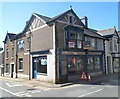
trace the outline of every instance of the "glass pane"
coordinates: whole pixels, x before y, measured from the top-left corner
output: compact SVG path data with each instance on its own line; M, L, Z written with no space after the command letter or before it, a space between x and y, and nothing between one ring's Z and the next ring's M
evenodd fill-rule
M47 73L47 58L40 58L38 59L37 68L37 72L42 73Z
M88 60L87 66L88 72L91 71L95 70L94 69L93 57L89 57Z
M77 40L77 48L82 48L82 42L79 40Z
M95 68L96 70L100 70L100 58L98 57L94 57L95 63Z

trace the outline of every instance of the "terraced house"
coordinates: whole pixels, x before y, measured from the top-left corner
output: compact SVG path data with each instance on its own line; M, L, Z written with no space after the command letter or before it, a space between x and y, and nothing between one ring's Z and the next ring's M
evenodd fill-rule
M36 13L33 13L30 18L26 23L26 25L24 29L21 33L17 34L13 34L7 33L4 43L5 57L5 74L10 76L13 77L24 77L30 79L37 79L50 82L57 83L68 81L72 81L80 78L81 72L83 71L87 73L90 73L92 76L101 74L105 72L104 62L105 58L104 59L105 54L104 49L104 37L103 37L96 32L96 30L90 29L88 26L88 21L87 17L85 17L79 18L73 10L72 8L59 15L52 18L47 17Z
M118 33L115 27L110 29L99 31L97 32L102 36L106 38L105 43L105 58L106 62L105 60L106 69L106 73L111 73L118 72L118 71L120 68L120 53L119 46L120 42L119 37L119 31Z

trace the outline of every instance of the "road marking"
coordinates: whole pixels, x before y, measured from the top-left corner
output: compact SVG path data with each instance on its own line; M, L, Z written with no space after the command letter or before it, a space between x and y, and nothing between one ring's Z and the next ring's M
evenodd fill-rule
M95 91L85 94L84 94L80 96L77 97L83 97L87 95L95 93L100 91L104 89L102 88L100 89Z
M13 84L7 83L5 84L9 87L15 87L22 86L24 85L17 84Z
M77 85L65 86L58 88L49 88L46 90L53 89L62 89L74 87L79 86L81 86L81 84L75 84Z
M13 95L17 96L19 96L14 93L8 90L1 87L0 88L1 89Z

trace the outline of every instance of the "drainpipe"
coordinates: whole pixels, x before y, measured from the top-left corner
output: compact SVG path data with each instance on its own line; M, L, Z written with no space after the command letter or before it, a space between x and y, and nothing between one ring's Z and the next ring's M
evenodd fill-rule
M29 42L29 80L31 80L31 55L30 57L31 49L31 33L32 33L30 29L29 28L30 33L29 37L30 41Z
M17 67L18 69L17 62L18 54L17 43L17 38L16 40L16 79L18 77L17 74Z

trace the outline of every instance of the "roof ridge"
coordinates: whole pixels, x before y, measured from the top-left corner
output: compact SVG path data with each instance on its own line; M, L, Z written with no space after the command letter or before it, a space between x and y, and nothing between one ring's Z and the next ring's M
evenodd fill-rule
M98 31L96 32L101 32L113 30L116 28L112 28L110 29L109 29Z
M50 17L43 15L39 14L34 12L33 14L39 15L45 17L52 19Z

